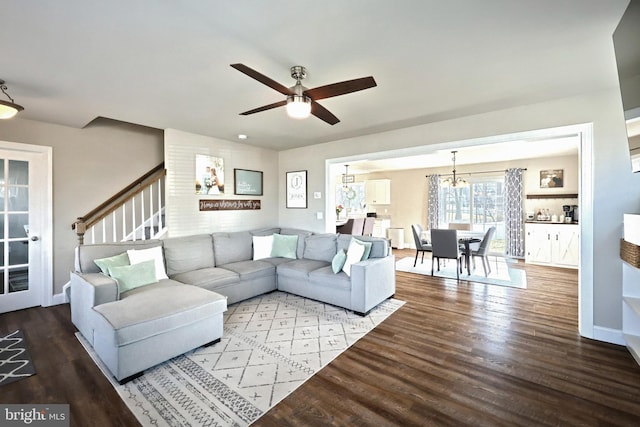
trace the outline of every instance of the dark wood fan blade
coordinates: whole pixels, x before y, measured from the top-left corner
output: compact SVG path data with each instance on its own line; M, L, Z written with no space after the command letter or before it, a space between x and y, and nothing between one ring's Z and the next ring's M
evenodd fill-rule
M287 103L286 99L285 101L280 101L275 103L259 107L255 109L240 113L240 115L248 115L260 112L279 107L285 106Z
M378 86L377 85L373 77L369 76L369 77L360 78L327 85L305 90L303 93L308 96L313 100L318 100L333 97L350 93Z
M340 120L328 110L324 107L318 103L312 100L311 107L311 114L331 125L334 125L340 122Z
M271 88L285 95L289 95L294 93L290 89L266 76L242 64L230 64L230 66L239 71L258 81Z

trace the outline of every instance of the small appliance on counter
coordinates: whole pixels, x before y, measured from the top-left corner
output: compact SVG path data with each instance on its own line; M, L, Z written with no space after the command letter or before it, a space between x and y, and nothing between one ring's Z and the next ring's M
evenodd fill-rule
M579 220L579 209L578 205L563 205L563 209L565 216L565 221L568 222L578 222Z

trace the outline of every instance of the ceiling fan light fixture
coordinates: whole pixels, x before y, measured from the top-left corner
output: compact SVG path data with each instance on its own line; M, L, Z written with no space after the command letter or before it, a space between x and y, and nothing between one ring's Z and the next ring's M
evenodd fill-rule
M311 100L309 97L302 95L288 95L287 99L287 103L286 107L287 113L290 117L298 119L303 119L309 117L311 110Z
M0 100L0 119L9 119L15 116L16 114L24 109L23 107L15 103L13 99L6 91L8 89L6 85L4 80L0 79L0 90L9 100L9 102Z

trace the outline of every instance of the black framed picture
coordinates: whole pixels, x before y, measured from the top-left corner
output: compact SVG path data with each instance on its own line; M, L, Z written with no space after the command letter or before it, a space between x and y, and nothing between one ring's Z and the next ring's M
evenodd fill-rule
M307 170L299 171L286 172L286 208L307 208Z
M259 171L240 169L235 168L234 171L234 194L239 195L263 195L263 172Z

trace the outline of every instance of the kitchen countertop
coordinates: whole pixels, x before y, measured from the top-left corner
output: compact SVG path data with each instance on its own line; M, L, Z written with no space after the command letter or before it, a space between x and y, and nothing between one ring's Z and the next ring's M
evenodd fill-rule
M528 220L524 222L526 223L537 224L560 224L573 225L577 225L580 223L576 221L575 221L567 223L568 222L553 222L549 220L548 221L536 220Z

